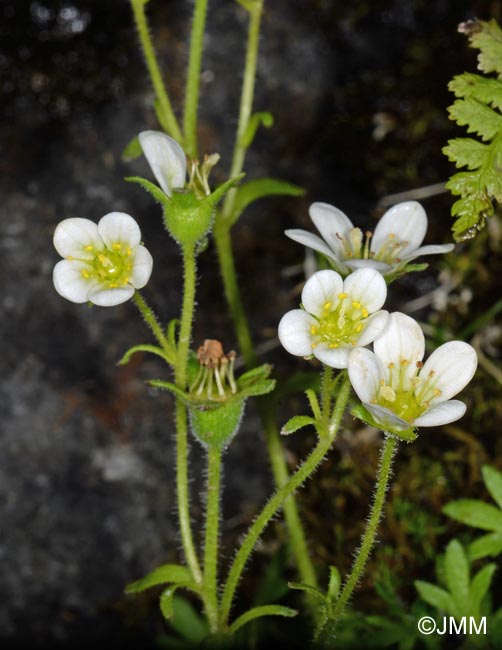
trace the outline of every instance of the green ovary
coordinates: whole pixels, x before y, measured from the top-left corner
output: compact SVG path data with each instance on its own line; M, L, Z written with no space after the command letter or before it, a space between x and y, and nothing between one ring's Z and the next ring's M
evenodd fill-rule
M348 300L347 294L343 293L338 295L338 302L334 307L334 301L328 301L324 304L322 312L318 319L318 323L311 326L310 331L312 339L312 350L320 343L327 343L328 347L334 349L341 347L352 347L356 344L364 328L364 321L368 316L368 311L357 302Z
M418 401L412 389L408 391L402 390L395 391L388 386L382 386L379 392L377 403L382 406L387 408L392 411L398 416L411 424L417 418L427 409L427 404Z
M130 283L132 269L134 260L132 249L126 244L122 244L117 242L113 244L111 249L107 248L97 252L93 260L89 260L86 264L86 268L81 271L83 277L87 280L96 280L107 288L111 289L125 286ZM84 249L88 252L94 249L89 246Z

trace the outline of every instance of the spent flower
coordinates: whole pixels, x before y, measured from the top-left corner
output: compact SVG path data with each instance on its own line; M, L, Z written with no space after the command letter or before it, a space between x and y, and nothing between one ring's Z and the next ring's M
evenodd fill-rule
M386 276L395 276L405 271L406 265L419 256L443 253L453 250L455 244L421 246L427 230L427 216L422 206L416 201L406 201L398 204L389 209L380 219L373 234L369 232L363 233L360 228L355 227L347 216L336 207L323 203L315 203L310 206L309 213L312 220L322 237L301 229L287 230L285 234L292 239L323 254L337 271L344 276L359 268L366 267L374 268Z
M57 263L53 272L53 281L57 292L66 299L76 303L90 302L102 306L113 306L124 302L131 298L136 290L145 286L151 275L153 260L148 250L140 244L141 236L140 228L134 219L126 213L114 212L103 216L98 224L83 218L68 218L59 223L54 234L54 245L58 253L65 259Z
M384 331L373 343L374 352L367 349L355 349L350 354L348 364L348 374L353 387L366 410L381 427L392 432L403 431L422 426L438 426L456 421L464 415L467 406L461 401L450 399L467 385L474 375L477 365L477 356L474 348L465 342L457 341L447 342L436 349L424 364L425 339L419 324L412 318L399 312L389 315L388 323Z
M294 355L306 357L313 355L326 365L336 368L346 368L350 350L355 347L368 345L384 330L389 312L381 310L387 296L387 286L381 274L374 269L364 268L356 271L344 280L337 272L330 270L323 270L316 273L307 280L302 292L302 309L293 310L285 314L279 324L278 333L280 341L287 351Z

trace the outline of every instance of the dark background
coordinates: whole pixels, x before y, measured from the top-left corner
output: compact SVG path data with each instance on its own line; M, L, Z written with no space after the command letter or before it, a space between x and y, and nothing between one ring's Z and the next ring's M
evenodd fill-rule
M154 359L138 357L121 369L114 365L130 345L151 340L131 302L111 309L73 305L58 296L51 285L52 268L58 258L51 244L55 225L67 216L97 220L111 210L127 211L137 219L154 261L154 272L145 294L165 322L179 313L181 262L176 247L163 231L158 208L141 190L122 181L129 174L151 175L144 162L122 163L121 150L138 131L158 127L151 107L153 95L138 46L128 1L0 1L0 263L2 288L0 409L1 417L0 466L0 642L24 647L74 647L91 644L149 647L162 626L154 601L124 599L123 586L162 562L175 560L179 545L174 507L172 399L145 387L144 379L166 373ZM445 181L453 170L440 151L448 138L460 133L447 119L448 81L456 73L475 69L475 57L456 24L473 16L501 18L499 2L394 0L362 1L297 0L265 3L255 108L275 115L275 127L260 132L248 157L248 178L266 175L287 179L307 188L305 199L261 201L246 213L234 234L242 289L256 342L272 341L281 315L297 303L303 250L281 234L286 227L309 227L307 204L317 199L338 205L359 225L372 228L378 202L385 195ZM201 150L221 153L220 181L227 173L236 124L246 33L246 13L235 1L211 0L201 93ZM250 407L246 424L226 457L224 544L230 549L272 487L258 419ZM150 0L148 11L166 82L178 114L182 103L191 2ZM350 554L332 542L337 529L328 526L337 453L303 496L310 539L317 538L316 562L350 562ZM236 343L222 294L213 246L200 259L199 305L193 341L219 337L229 349ZM434 329L443 320L455 335L494 301L493 286L478 265L472 276L479 282L478 291L456 287L442 303L419 313ZM369 492L356 509L351 506L359 458L375 459L379 440L365 430L360 435L363 453L347 433L338 443L343 474L341 511L365 515ZM394 308L434 290L443 261L431 258L432 272L402 280L393 290ZM426 243L449 242L451 197L444 193L425 202L431 223ZM440 494L439 501L477 485L476 467L470 471L462 451L458 472ZM203 457L194 443L193 458L194 524L200 524ZM279 376L304 365L277 348L264 357L274 362ZM276 552L272 534L261 548L243 586L244 595L253 588L253 570ZM479 458L491 459L500 452L486 427ZM435 458L434 437L428 431L414 447L425 456ZM310 447L310 437L290 442L290 464ZM344 533L352 549L360 532L357 525ZM370 462L366 480L369 491L374 473ZM285 532L277 522L274 535L285 540ZM456 249L468 256L470 243ZM450 440L450 450L464 443ZM412 462L408 449L402 462Z

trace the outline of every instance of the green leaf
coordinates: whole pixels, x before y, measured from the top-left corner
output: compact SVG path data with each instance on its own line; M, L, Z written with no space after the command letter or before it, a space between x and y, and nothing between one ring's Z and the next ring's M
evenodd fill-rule
M229 220L229 224L233 225L248 206L257 200L268 196L277 195L302 196L305 193L303 189L289 182L268 178L261 178L242 184L236 191L234 206L233 212Z
M273 115L269 112L257 112L252 115L248 123L246 130L241 139L240 145L245 148L249 148L253 141L260 124L266 128L272 127L274 123Z
M464 73L453 78L448 87L457 97L471 97L483 103L490 105L495 108L502 110L502 82L497 79L487 78L476 74L468 73Z
M477 133L483 140L488 141L497 135L502 129L502 115L491 108L471 97L457 100L448 109L451 119L455 121L462 126L467 126L467 133Z
M240 616L230 625L229 630L231 634L234 634L237 630L251 621L264 616L272 616L293 617L297 615L297 611L285 606L277 605L266 605L264 606L256 607L249 610Z
M170 564L166 564L158 567L141 579L127 585L125 592L126 594L138 593L150 588L161 584L191 582L191 574L188 568L182 565Z
M304 592L314 597L318 600L325 604L326 604L326 598L324 594L317 588L307 584L292 581L288 582L289 589L298 590Z
M330 566L330 575L327 595L329 602L333 603L337 600L339 593L341 585L341 576L338 568L334 566Z
M173 602L173 619L170 621L173 628L186 639L194 643L199 643L209 634L209 629L205 620L197 612L191 603L187 600L179 595L175 595Z
M468 601L469 593L469 563L461 543L454 538L448 545L446 550L444 566L445 574L445 579L448 589L454 600L457 606L457 612L461 612L467 614L463 609Z
M449 141L447 146L441 150L447 156L450 161L455 162L457 167L466 166L472 170L477 169L482 166L487 154L488 146L477 141L471 138L457 138Z
M417 580L414 584L422 599L439 610L445 612L450 615L454 616L456 611L456 607L451 595L443 589L433 584L423 581Z
M122 152L121 159L126 162L133 160L141 156L143 152L138 136L136 134L130 141L126 146Z
M170 199L163 191L163 190L153 183L144 178L138 177L127 177L124 179L128 182L139 184L144 189L159 203L164 207L169 205Z
M227 192L239 183L245 176L244 172L239 175L226 181L218 186L205 200L214 207L223 197Z
M463 499L449 503L443 508L443 512L454 519L468 525L485 530L496 531L502 531L502 511L491 505L477 500Z
M470 544L468 548L468 554L471 560L475 560L490 556L494 557L502 553L502 532L495 532L484 535Z
M291 434L300 429L311 425L315 426L316 420L309 416L305 416L299 415L291 418L285 423L281 430L281 435L287 435Z
M274 390L276 383L275 379L267 379L265 380L259 381L249 385L241 389L236 396L235 400L236 399L246 398L254 396L258 396L270 393Z
M272 366L269 364L264 364L254 368L242 374L237 380L237 384L239 388L244 388L259 380L267 379L272 371Z
M482 467L482 471L484 482L490 494L501 510L502 508L502 474L492 467L486 465Z
M169 365L173 365L175 362L175 357L174 353L169 355L161 348L157 346L148 344L140 344L142 345L137 345L130 348L127 351L120 360L117 365L125 365L129 363L130 359L135 353L146 352L151 353L160 357L164 359Z
M470 46L480 50L478 57L478 66L483 72L488 73L495 72L502 75L502 32L496 21L493 19L488 22L484 21L476 21L476 28L470 33Z
M472 616L479 616L480 612L481 603L488 591L496 568L496 564L489 564L482 568L474 577L471 583L469 593L470 607L468 614Z
M353 416L361 420L368 425L387 432L407 442L411 442L417 439L417 435L414 428L403 430L393 430L387 425L385 425L375 420L371 413L369 413L361 403L352 408L351 413Z

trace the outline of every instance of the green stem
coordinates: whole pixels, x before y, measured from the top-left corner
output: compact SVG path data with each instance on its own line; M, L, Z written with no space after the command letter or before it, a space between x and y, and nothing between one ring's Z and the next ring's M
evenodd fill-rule
M236 138L229 177L233 178L242 172L247 148L243 143L243 138L247 130L252 111L258 57L260 28L263 5L263 0L255 0L249 10L250 18L248 34L245 65ZM221 215L223 219L228 219L231 215L234 207L236 192L234 188L226 196Z
M178 512L182 542L187 563L191 570L195 581L199 583L202 581L202 575L196 552L192 534L190 518L188 478L188 424L186 407L181 400L177 398L176 403L177 459L177 486ZM181 315L176 366L175 371L175 383L183 391L186 387L188 358L195 301L196 267L195 255L193 249L183 249L184 275L184 284L183 303Z
M146 322L152 331L162 349L172 365L174 365L176 361L176 354L168 340L153 311L147 304L145 300L137 290L134 295L134 301L143 317Z
M360 579L374 543L379 522L381 518L392 469L392 462L397 450L397 439L386 433L385 442L382 450L377 479L377 484L374 501L370 515L354 565L330 617L332 624L342 615L347 603Z
M208 472L205 539L204 550L204 584L206 612L211 631L216 632L218 625L218 586L217 581L218 559L219 511L220 495L221 463L221 449L214 447L208 447Z
M311 476L323 460L335 439L350 391L350 383L346 378L339 392L333 418L333 433L329 436L325 435L320 438L316 446L304 462L282 487L278 488L275 493L262 510L251 526L231 566L224 588L221 603L220 623L225 628L228 624L228 620L235 591L245 565L256 543L268 524L290 495L303 484L305 480Z
M131 0L134 17L147 67L160 109L163 119L163 125L171 136L176 139L179 143L183 143L183 137L166 90L158 64L149 30L148 24L145 11L146 0Z
M185 103L183 121L185 152L192 158L196 158L198 154L197 139L197 118L200 83L200 76L207 8L208 0L196 0L195 4L190 42L190 50L186 84L186 88Z

